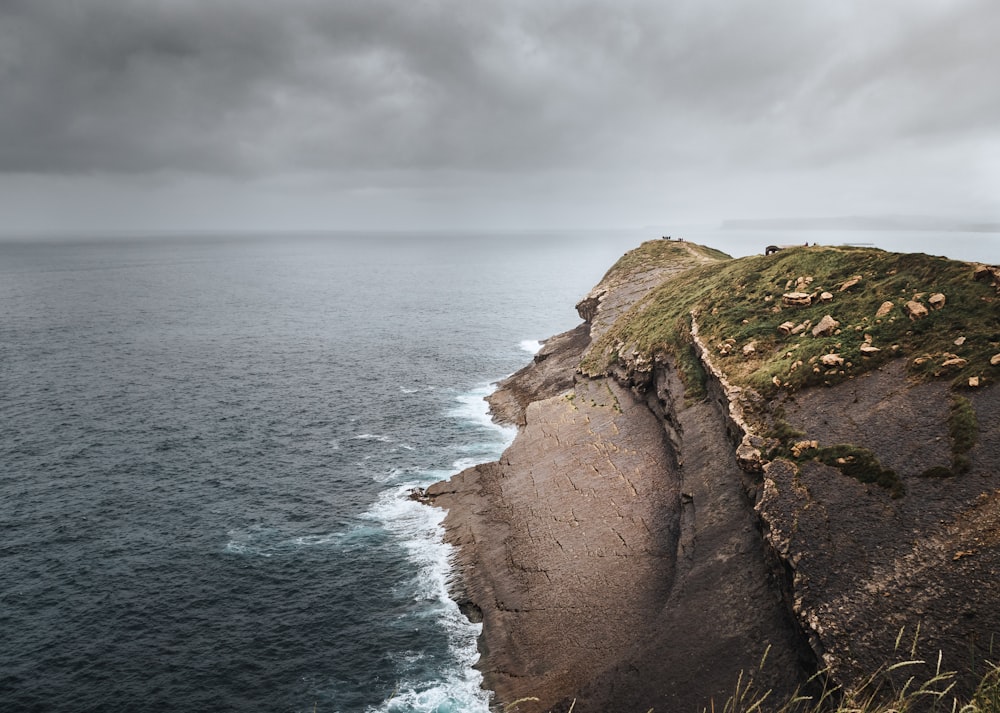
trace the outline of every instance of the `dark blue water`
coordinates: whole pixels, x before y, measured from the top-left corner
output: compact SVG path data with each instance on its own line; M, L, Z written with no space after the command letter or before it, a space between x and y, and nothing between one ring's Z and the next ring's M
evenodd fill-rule
M477 631L446 597L448 548L440 543L440 512L407 500L406 492L497 454L511 435L490 424L482 400L489 384L530 359L521 343L575 326L573 305L632 242L598 236L362 236L336 235L7 241L0 244L0 708L6 711L471 711L487 709L472 665Z

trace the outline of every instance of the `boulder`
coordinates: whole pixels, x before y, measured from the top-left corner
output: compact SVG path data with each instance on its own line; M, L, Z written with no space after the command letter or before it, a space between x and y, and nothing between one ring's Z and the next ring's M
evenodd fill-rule
M953 342L955 346L962 346L966 342L966 338L965 336L961 336L956 339Z
M990 360L991 365L996 366L1000 366L1000 353L993 355Z
M974 377L969 377L968 382L969 387L975 388L980 386L980 376L972 376Z
M942 293L936 293L931 295L928 301L931 307L935 309L940 309L945 306L946 300L946 296Z
M743 346L742 351L744 356L751 356L755 354L757 345L756 341L752 341L747 344Z
M792 322L787 321L778 326L778 330L781 334L786 335L791 334L796 325Z
M844 359L838 354L825 354L820 358L820 362L824 365L829 367L840 366L844 365Z
M831 316L826 314L812 330L813 337L826 336L833 333L840 323Z
M911 300L906 303L905 308L911 320L916 320L927 316L929 312L925 306L918 302Z
M941 365L942 368L963 368L968 365L968 361L966 359L953 355L945 355L948 357Z
M827 303L833 301L833 294L827 291L825 291L820 294L819 299L822 302Z
M793 328L791 332L792 335L796 335L801 333L805 331L809 326L810 322L808 321L801 323Z
M857 285L862 281L862 277L859 275L852 278L846 281L840 286L839 291L843 292Z
M810 294L802 292L789 292L782 295L782 301L787 306L809 306L813 302Z
M863 356L869 356L874 354L880 352L880 348L874 346L869 343L865 343L860 346L859 350Z
M880 306L876 313L876 318L881 318L886 316L891 313L895 306L893 302L889 301L884 301Z

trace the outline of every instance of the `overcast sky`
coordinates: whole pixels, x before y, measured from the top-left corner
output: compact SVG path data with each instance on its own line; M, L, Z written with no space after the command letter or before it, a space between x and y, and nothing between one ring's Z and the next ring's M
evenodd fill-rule
M745 218L901 214L1000 222L1000 2L993 0L146 0L0 0L0 230L622 227Z

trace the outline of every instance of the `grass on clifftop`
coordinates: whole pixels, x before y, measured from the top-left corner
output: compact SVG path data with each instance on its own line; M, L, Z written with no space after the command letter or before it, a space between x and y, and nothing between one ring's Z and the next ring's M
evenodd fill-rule
M662 240L653 240L646 242L622 256L606 273L599 284L615 283L637 273L654 268L669 266L685 261L696 260L732 260L731 256L715 249L684 241Z
M787 249L772 255L731 259L695 267L664 282L618 321L586 354L580 366L588 373L606 373L616 362L628 360L633 353L649 358L664 352L683 364L690 360L690 314L697 313L701 337L711 350L711 357L735 385L754 388L766 397L808 386L834 384L865 372L893 357L905 357L911 374L921 378L949 380L955 388L966 388L973 376L983 386L1000 378L1000 366L992 366L989 359L1000 351L1000 297L992 285L974 280L970 264L922 254L901 254L866 248L820 246ZM647 250L656 252L656 259L668 258L685 245L714 260L721 254L692 244L655 240ZM636 250L608 271L619 279L641 268L652 253ZM801 307L785 304L782 295L793 292L808 293L812 303ZM814 336L812 331L827 314L839 323L830 333ZM911 320L905 307L909 301L927 308L926 316ZM931 298L938 293L945 295L944 305L936 308ZM876 316L883 304L888 314Z

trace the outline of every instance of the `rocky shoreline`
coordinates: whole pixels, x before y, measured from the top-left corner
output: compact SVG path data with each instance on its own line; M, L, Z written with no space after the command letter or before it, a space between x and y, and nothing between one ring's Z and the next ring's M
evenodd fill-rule
M984 652L988 631L1000 631L995 575L1000 571L996 524L1000 506L1000 479L990 466L1000 452L1000 410L994 388L978 392L973 402L981 425L970 474L947 479L909 477L915 468L947 459L945 384L911 384L895 362L834 388L806 390L780 404L787 419L809 437L863 444L905 474L910 493L897 501L881 488L855 481L827 465L767 458L766 439L743 421L745 392L731 385L692 325L692 341L705 369L707 397L692 398L672 356L632 354L608 373L584 375L578 367L586 351L652 290L714 257L686 244L659 261L622 258L628 270L614 270L577 306L584 324L547 342L532 363L502 383L489 399L495 418L520 426L518 436L498 462L476 466L427 489L426 500L446 509L446 539L457 547L455 597L470 618L483 620L479 667L500 705L528 697L517 711L692 711L724 703L741 672L778 698L789 695L821 668L835 685L847 685L882 664L900 628L922 626L928 645L968 655L970 631Z

